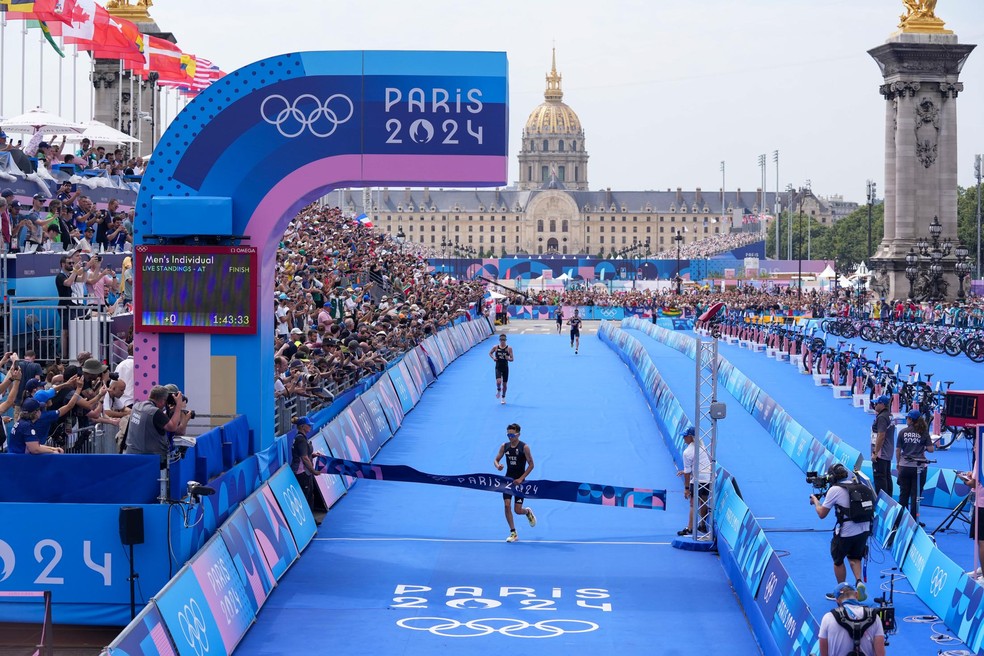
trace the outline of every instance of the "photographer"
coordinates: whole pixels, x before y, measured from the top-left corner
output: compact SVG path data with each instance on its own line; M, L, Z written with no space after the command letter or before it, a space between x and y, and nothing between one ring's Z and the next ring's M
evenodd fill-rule
M147 401L142 401L134 404L132 410L127 430L125 454L153 454L161 456L161 468L166 466L169 447L166 432L172 432L182 435L190 418L190 413L183 411L188 399L180 394L172 396L165 387L158 385L152 388ZM169 417L165 410L169 397L174 399L175 412Z
M844 560L847 559L857 582L856 588L859 601L867 600L866 588L862 580L862 560L867 554L867 542L871 528L871 521L858 521L859 515L852 519L852 494L856 494L856 487L867 487L840 462L831 467L824 479L830 486L822 502L815 494L811 494L810 499L819 518L824 519L834 508L836 521L830 545L830 549L835 577L838 583L844 583L847 575ZM834 599L834 595L828 594L828 599Z

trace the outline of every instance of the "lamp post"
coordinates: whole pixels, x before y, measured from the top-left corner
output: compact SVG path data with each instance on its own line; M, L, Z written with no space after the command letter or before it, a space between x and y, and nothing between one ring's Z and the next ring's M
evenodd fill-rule
M957 299L961 301L965 300L964 280L969 274L971 269L971 265L969 261L969 250L964 244L958 244L954 250L957 260L955 267L955 272L958 278L958 286Z
M982 175L984 167L984 156L978 154L975 158L975 174L977 182L977 195L976 218L977 236L976 259L976 278L980 279L982 275L981 264L981 233L982 211L981 193L982 183Z
M866 279L860 274L861 268L861 263L856 268L856 279L855 281L856 291L857 318L864 318L864 305L866 294Z
M928 268L930 285L927 291L927 299L931 301L940 301L945 295L945 282L943 278L943 269L942 259L950 254L953 245L949 239L941 240L942 226L939 221L938 216L934 216L933 222L929 225L931 242L927 242L924 238L920 239L917 245L919 255L929 260Z
M872 253L872 213L873 205L876 195L876 183L868 179L867 184L868 215L867 217L867 242L866 259L870 260Z
M802 299L802 249L803 245L802 232L802 201L801 199L797 219L797 249L798 271L797 288L798 286L798 298Z
M676 243L676 273L675 277L676 285L676 294L682 294L682 277L680 274L680 253L681 245L684 239L681 233L679 231L674 235L673 239Z
M914 298L914 283L918 274L917 264L920 259L914 249L910 247L910 251L906 254L905 259L906 264L905 275L909 282L909 292L908 299L911 300Z
M406 237L401 225L400 225L396 238L397 242L399 246L399 251L402 256L403 253L403 247Z

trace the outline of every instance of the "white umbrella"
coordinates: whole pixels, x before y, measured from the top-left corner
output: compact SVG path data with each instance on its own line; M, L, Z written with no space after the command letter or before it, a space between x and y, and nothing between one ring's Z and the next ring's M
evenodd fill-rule
M70 141L77 142L84 138L88 138L92 144L101 143L121 144L132 143L138 143L140 140L99 121L91 120L85 124L85 130L79 134L70 135L67 139Z
M56 114L48 112L40 108L35 108L23 114L0 121L0 129L12 132L26 134L54 134L59 135L63 134L80 133L86 129L85 125L66 119Z

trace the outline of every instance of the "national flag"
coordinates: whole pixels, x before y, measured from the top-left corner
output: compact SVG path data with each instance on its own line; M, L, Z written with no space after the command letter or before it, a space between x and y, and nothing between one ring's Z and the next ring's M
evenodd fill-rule
M174 44L164 39L147 35L144 50L149 70L157 72L161 78L178 82L186 82L190 81L186 74L181 62L183 52Z
M373 228L374 226L371 220L365 213L361 213L360 215L355 218L356 222L357 222L363 226L369 228Z
M74 0L74 5L71 22L62 27L62 35L67 43L90 42L93 38L96 25L97 14L95 0Z
M41 20L43 21L31 21L26 25L30 28L39 28L45 38L59 56L64 58L65 54L54 39L47 23L48 22Z
M12 19L16 18L16 14L34 13L35 9L35 0L0 0L0 8L7 13L7 18Z

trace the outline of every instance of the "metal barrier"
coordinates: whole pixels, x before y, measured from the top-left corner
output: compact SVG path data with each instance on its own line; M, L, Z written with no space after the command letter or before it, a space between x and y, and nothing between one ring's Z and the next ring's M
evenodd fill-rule
M107 362L109 355L110 317L100 313L98 306L84 305L85 297L73 297L69 300L73 305L59 305L59 297L14 297L9 295L4 298L3 350L15 352L22 355L26 350L33 350L39 363L48 364L57 359L69 360L83 350L93 353L93 357Z

